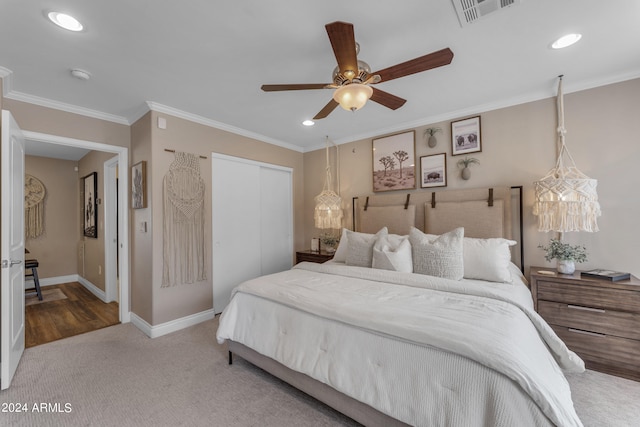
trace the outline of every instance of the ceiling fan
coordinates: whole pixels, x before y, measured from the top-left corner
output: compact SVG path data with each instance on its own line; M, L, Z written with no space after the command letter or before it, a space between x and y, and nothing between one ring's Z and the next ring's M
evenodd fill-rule
M266 92L279 91L318 89L335 89L333 99L315 116L314 120L325 118L339 105L344 109L354 111L362 107L370 99L393 110L400 108L406 100L371 86L370 85L395 79L450 64L453 58L453 52L447 48L371 73L369 65L365 62L357 59L359 47L355 40L353 24L338 21L325 25L338 65L333 72L333 83L305 84L284 84L262 85L261 89Z

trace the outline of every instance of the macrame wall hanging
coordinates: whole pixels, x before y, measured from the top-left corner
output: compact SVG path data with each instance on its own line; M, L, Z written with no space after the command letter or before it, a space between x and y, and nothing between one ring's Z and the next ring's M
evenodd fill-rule
M162 287L167 287L201 281L206 279L204 263L204 204L205 184L200 174L199 157L195 155L182 152L175 152L175 159L163 180L164 221L163 228L163 254L164 262Z
M25 212L25 238L36 238L44 233L44 203L46 192L44 185L39 179L29 174L25 174L24 204Z

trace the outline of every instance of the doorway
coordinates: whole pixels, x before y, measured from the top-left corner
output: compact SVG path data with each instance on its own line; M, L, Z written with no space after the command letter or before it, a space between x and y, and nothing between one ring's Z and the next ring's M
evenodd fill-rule
M120 323L126 323L130 321L129 299L129 260L128 211L128 199L124 191L117 192L117 179L128 183L128 148L122 147L27 131L22 131L26 140L47 144L51 144L60 148L79 148L91 151L99 151L115 154L112 158L104 163L103 171L105 180L103 203L105 208L105 241L105 290L104 295L98 295L106 302L117 301L119 305L118 315Z

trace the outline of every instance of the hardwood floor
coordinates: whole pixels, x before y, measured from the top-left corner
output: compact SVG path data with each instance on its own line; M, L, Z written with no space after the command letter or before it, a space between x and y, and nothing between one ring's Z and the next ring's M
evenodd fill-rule
M29 305L25 307L26 324L25 337L25 347L31 347L64 338L96 330L119 323L119 310L117 302L105 303L95 296L78 282L69 283L45 287L42 292L58 288L63 292L66 298Z

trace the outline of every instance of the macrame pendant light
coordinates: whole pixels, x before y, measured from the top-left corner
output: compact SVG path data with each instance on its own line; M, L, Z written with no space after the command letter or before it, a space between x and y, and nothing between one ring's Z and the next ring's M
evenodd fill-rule
M328 137L326 138L326 175L323 190L315 199L316 204L314 214L315 227L321 229L340 229L342 225L342 216L341 197L332 190L329 156L329 152Z
M558 152L556 165L541 180L534 182L535 198L532 213L538 217L538 230L544 232L551 231L562 232L581 231L594 232L598 231L597 218L601 213L596 190L597 180L590 178L578 170L565 144L565 136L562 85L562 75L559 79L557 100L558 114ZM564 160L565 155L570 162L569 166L565 165Z

